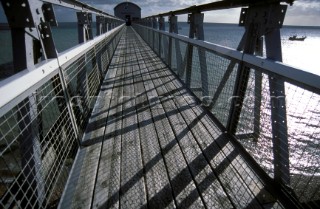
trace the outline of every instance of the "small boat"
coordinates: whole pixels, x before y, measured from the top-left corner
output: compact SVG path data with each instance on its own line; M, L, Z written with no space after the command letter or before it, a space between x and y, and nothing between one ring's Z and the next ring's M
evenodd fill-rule
M296 36L298 35L292 35L294 36L290 36L289 39L289 40L294 41L304 41L307 37L306 36L298 37Z

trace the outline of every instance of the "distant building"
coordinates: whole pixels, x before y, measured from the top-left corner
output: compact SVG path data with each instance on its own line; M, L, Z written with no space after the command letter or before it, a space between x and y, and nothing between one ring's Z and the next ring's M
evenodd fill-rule
M123 2L119 4L114 8L114 15L124 20L125 20L127 25L131 25L131 22L134 21L141 19L141 8L137 5L133 3L129 2Z

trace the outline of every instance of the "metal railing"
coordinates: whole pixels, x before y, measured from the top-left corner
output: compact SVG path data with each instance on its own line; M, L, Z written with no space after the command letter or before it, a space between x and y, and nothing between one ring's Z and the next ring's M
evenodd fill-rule
M265 180L286 193L299 204L311 204L311 202L320 200L320 149L319 145L320 135L320 110L319 106L320 96L320 77L293 67L281 63L281 44L280 46L280 54L274 46L280 43L280 32L276 39L270 39L270 33L277 34L283 20L286 6L279 4L280 0L270 5L255 5L245 4L249 8L241 9L240 25L245 26L246 31L243 39L239 45L238 50L220 46L204 41L203 26L203 11L221 9L219 3L211 3L209 9L204 6L196 6L183 10L173 11L148 17L135 24L134 28L155 52L172 70L198 99L201 105L209 110L220 125L222 129L229 133L234 143L238 145L249 154L248 159L252 161L252 166L264 173ZM270 25L274 24L274 20L259 19L259 15L250 15L257 11L263 11L265 6L267 14L274 12L270 17L280 15L276 21L279 26L269 27L267 33L263 32L265 28L258 28L259 24L252 24L261 21ZM189 37L178 35L178 23L176 14L189 14L188 22L190 26ZM265 36L267 57L261 57L263 43L259 42L261 36ZM165 31L164 16L168 16L169 24L169 32ZM254 39L249 35L253 33L259 35ZM257 31L253 31L252 25L256 27ZM227 0L223 4L228 4Z
M90 115L103 78L123 31L123 21L77 1L25 1L21 4L2 0L2 4L8 18L23 14L13 14L23 9L25 13L32 13L27 24L18 21L9 23L12 33L17 35L19 30L26 31L30 28L38 32L39 38L33 34L32 43L39 41L43 54L38 63L23 59L15 54L13 62L16 74L0 82L0 208L50 208L57 204L63 190L76 153L80 145L80 140ZM78 11L78 29L83 36L79 38L80 44L59 54L56 52L50 31L50 24L44 20L55 23L54 16L49 17L41 12L49 8L48 12L53 10L51 3L72 8ZM97 14L97 37L92 38L91 21L91 13ZM26 58L31 49L24 49L22 45L18 49ZM34 16L35 11L39 16L43 15L46 17L39 22L39 18ZM30 44L32 51L36 52L36 45ZM13 42L19 41L19 36L13 36ZM29 38L24 38L23 43L27 43ZM44 10L37 10L36 6L41 8ZM21 33L25 37L29 34Z

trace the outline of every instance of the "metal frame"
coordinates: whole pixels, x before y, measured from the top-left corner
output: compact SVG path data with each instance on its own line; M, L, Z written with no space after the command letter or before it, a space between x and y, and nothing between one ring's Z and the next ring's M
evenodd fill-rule
M150 16L149 16L145 18L154 17L158 17L176 15L180 15L192 13L196 13L200 12L218 10L235 8L244 7L255 6L271 4L278 3L286 3L292 5L295 0L259 0L255 1L249 0L230 0L226 1L219 1L201 5L196 5L183 9L168 12Z
M41 0L42 2L49 3L55 5L61 6L67 8L73 9L79 11L85 12L89 12L93 14L95 14L99 16L104 16L108 18L109 19L111 19L123 22L123 20L109 14L103 11L89 5L76 0Z
M247 65L261 70L264 72L274 73L276 75L290 79L291 82L300 87L307 89L312 92L316 93L320 93L320 84L319 82L320 76L304 71L300 69L283 63L278 61L271 60L267 58L262 57L244 53L240 51L205 41L198 40L194 39L190 39L183 35L179 34L171 33L150 28L141 25L138 27L143 27L149 30L153 30L164 35L168 36L183 42L192 44L192 45L200 47L217 54L228 59L242 61Z
M237 90L243 88L238 92L245 95L248 76L242 75L241 71L248 73L250 69L255 69L255 90L254 113L256 116L260 113L261 105L261 88L262 73L269 75L270 82L269 83L271 99L280 97L284 98L284 81L288 82L314 93L320 94L320 86L319 82L320 76L315 75L281 63L281 55L280 36L279 29L282 25L287 6L278 4L250 7L242 10L240 20L240 25L245 26L247 31L239 44L237 50L194 39L194 28L191 23L189 37L184 36L174 33L174 28L175 20L170 18L175 16L169 16L169 32L162 31L140 25L141 29L136 29L143 31L153 31L152 34L156 32L164 36L169 37L171 48L173 41L186 43L190 47L197 47L213 53L230 60L230 68L232 72L236 62L239 66L239 73L238 78L240 78L235 86L235 91L234 95L238 95ZM271 101L271 118L273 141L273 161L274 165L273 172L274 177L268 180L272 181L274 186L282 190L286 190L285 195L293 192L285 186L290 185L289 148L287 135L286 114L285 105L273 105L274 101ZM236 125L240 115L242 107L234 103L237 110L234 109L229 112L240 114L234 118L230 113L229 124L226 129L228 133L236 134L236 126L229 128L230 124ZM240 137L251 137L255 135L257 140L260 133L260 121L259 117L254 117L255 124L253 133L241 135ZM261 53L263 44L260 38L264 34L266 38L267 58L263 58ZM183 81L190 88L191 77L189 72L189 80ZM219 84L223 84L229 78L230 74L227 74L225 79ZM189 59L189 63L192 63L192 55L186 55ZM252 162L255 160L247 153ZM260 167L257 163L253 163L256 167ZM243 98L242 94L236 98ZM178 74L178 76L183 79L182 75ZM166 63L171 66L170 62ZM192 22L192 17L189 21ZM263 171L266 176L268 175ZM236 140L239 145L240 143ZM245 138L240 139L245 140Z
M81 55L95 47L99 43L108 37L114 34L118 33L121 28L116 28L100 36L95 38L92 40L70 49L62 53L55 59L51 59L42 62L36 65L34 70L30 71L26 69L4 80L0 81L0 93L1 97L0 104L0 117L7 113L11 108L15 106L19 103L28 95L29 95L42 85L53 77L58 74L59 67L65 67L74 60L81 56ZM10 94L6 93L10 91Z

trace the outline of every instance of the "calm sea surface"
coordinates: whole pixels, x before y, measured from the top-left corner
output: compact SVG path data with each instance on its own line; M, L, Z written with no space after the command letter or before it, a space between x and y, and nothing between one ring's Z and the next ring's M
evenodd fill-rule
M320 27L284 26L281 30L283 54L283 62L292 66L297 67L309 72L320 75L320 66L318 62L320 46ZM233 48L236 48L244 32L244 28L240 27L235 24L227 24L205 23L205 40L217 44ZM52 28L56 46L59 52L76 45L78 40L77 35L76 23L60 23L58 28ZM2 31L0 33L0 64L10 62L12 59L11 40L10 31ZM179 26L179 34L188 35L188 23L181 23ZM295 34L308 37L304 41L289 41L288 38ZM95 28L93 28L93 32L95 33Z

